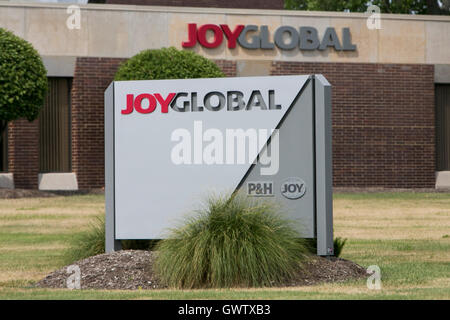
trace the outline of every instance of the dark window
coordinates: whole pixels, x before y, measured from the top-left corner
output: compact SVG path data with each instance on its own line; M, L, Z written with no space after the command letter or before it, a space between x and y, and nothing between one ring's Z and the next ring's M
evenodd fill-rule
M4 172L8 171L8 158L7 151L8 153L7 140L7 127L6 127L0 139L0 172ZM5 121L1 120L0 121L0 128L3 128L5 124Z
M450 84L437 84L435 93L436 101L436 140L437 162L437 170L439 171L450 170Z
M49 88L45 102L39 117L40 148L39 157L40 173L52 172L71 172L70 127L70 92L71 78L48 78Z

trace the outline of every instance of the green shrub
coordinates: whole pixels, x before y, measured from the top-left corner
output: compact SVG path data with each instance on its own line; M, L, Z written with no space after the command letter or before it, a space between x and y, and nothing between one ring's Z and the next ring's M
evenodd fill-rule
M183 226L172 229L168 238L160 241L157 245L158 254L155 264L155 270L161 279L169 286L181 288L222 287L249 287L272 286L292 278L307 254L307 249L290 222L276 213L276 208L273 204L266 202L256 202L240 195L230 197L214 197L209 199L203 209L199 210L195 216L186 220Z
M342 252L344 246L347 240L345 237L345 239L339 238L341 237L336 237L333 242L334 242L334 253L335 257L339 257Z
M0 27L0 119L8 122L20 118L25 118L31 121L37 118L45 98L48 85L47 81L46 70L40 56L30 43L16 36L12 33Z
M115 76L115 81L124 80L140 80L163 79L207 78L224 77L224 73L220 69L215 63L191 51L182 50L178 50L174 47L143 51L121 64Z
M75 235L72 239L70 243L70 247L66 251L64 257L65 262L69 264L82 259L92 256L104 253L105 251L105 223L104 216L96 217L95 222L92 222L88 230L79 233Z

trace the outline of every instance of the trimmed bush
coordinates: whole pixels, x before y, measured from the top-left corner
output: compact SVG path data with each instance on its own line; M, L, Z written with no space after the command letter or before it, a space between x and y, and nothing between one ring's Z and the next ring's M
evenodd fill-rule
M0 119L8 122L20 118L25 118L31 121L37 118L44 101L48 87L46 71L41 58L36 50L27 41L16 36L11 32L0 27Z
M100 254L105 253L105 223L104 216L100 216L95 219L90 225L89 229L85 231L79 233L75 235L72 239L70 243L70 247L65 251L64 261L68 264L93 256Z
M209 199L203 209L199 210L195 216L186 220L183 226L172 229L168 238L159 242L156 248L159 252L155 264L155 270L160 278L170 287L183 288L227 287L251 287L272 286L292 278L306 256L308 251L303 241L293 227L292 223L276 213L277 209L271 202L256 202L242 196L231 197L215 197Z
M208 78L223 77L225 76L219 67L213 62L191 51L182 50L178 50L174 47L143 51L121 64L114 78L116 81L123 80L141 80L166 79Z

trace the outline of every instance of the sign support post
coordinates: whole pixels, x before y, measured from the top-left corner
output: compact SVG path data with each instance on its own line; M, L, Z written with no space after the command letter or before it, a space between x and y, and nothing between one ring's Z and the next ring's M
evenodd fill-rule
M114 206L115 198L114 194L115 190L114 167L115 163L114 154L114 109L114 82L112 82L104 93L105 108L104 113L105 155L105 253L121 250L121 241L115 239L115 210Z
M314 82L315 127L316 175L316 221L317 243L317 255L325 256L334 254L333 233L333 224L332 173L332 132L331 109L331 86L327 80L321 75L314 75Z

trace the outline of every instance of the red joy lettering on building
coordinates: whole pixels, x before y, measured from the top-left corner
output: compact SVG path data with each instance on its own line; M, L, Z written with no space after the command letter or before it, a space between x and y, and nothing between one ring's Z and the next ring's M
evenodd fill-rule
M237 25L233 31L225 24L221 24L220 26L212 24L208 24L202 25L197 29L197 24L191 22L188 26L188 41L182 42L182 47L187 48L193 47L199 42L203 46L207 48L215 48L221 45L222 41L223 43L224 34L227 39L227 44L228 48L235 48L238 38L245 26L243 25ZM213 38L208 40L207 35L208 31L212 32Z

